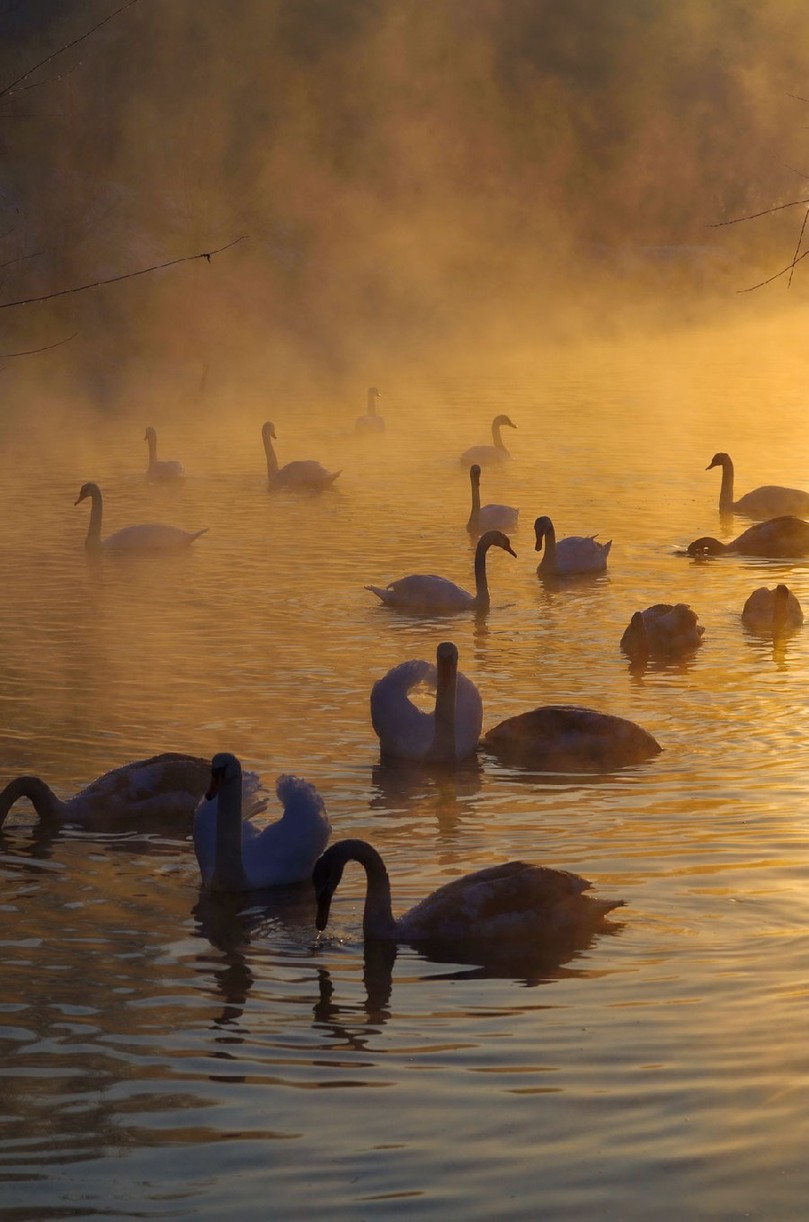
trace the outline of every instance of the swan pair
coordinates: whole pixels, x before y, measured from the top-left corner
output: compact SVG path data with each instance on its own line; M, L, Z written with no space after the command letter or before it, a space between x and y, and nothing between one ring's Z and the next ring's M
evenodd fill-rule
M368 584L365 588L376 595L384 605L395 609L416 612L450 613L459 611L472 610L486 613L490 608L490 599L486 570L486 555L491 546L496 546L516 557L508 537L500 530L488 530L479 540L476 546L474 566L475 582L475 594L473 595L448 579L430 574L413 574L391 582L384 588Z
M751 526L735 539L725 545L714 537L704 536L692 541L685 550L687 555L699 557L738 554L769 558L795 558L809 555L809 523L795 516L784 515Z
M357 418L355 425L355 434L360 435L374 434L385 431L385 422L377 410L377 401L381 396L380 392L377 387L373 386L367 390L367 404L366 413Z
M794 515L798 517L809 517L809 492L777 485L760 486L734 501L734 468L730 456L724 452L718 452L713 457L706 470L721 466L722 474L719 502L720 513L736 513L752 518L761 520L786 515Z
M332 485L342 472L330 472L315 460L296 460L279 467L273 443L276 438L275 425L268 420L262 427L262 437L266 460L268 485L272 488L280 488L322 490Z
M101 490L96 483L88 482L81 487L75 506L87 498L91 499L91 513L85 545L89 550L163 550L187 546L207 531L207 527L192 533L171 525L156 523L147 523L127 526L102 539L101 534L103 503Z
M150 426L146 428L144 439L148 444L149 454L149 460L146 474L148 479L156 481L184 479L185 475L183 464L175 460L157 460L157 437L155 429Z

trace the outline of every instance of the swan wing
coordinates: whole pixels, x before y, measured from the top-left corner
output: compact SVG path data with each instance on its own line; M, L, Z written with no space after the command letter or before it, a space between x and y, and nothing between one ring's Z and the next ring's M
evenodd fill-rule
M507 450L491 445L479 445L468 448L460 457L461 466L468 467L476 463L481 466L490 465L508 460L512 457Z
M578 706L551 705L540 707L507 719L487 732L483 739L483 747L506 763L545 770L568 772L605 771L642 762L663 750L653 736L630 720Z
M210 528L205 528L196 532L189 532L175 526L156 523L146 523L125 527L102 540L102 547L112 550L160 550L189 545Z
M182 463L175 460L159 460L150 466L147 472L147 476L151 479L159 480L166 479L177 479L184 478L186 473Z
M608 555L611 548L611 540L603 544L598 542L595 536L569 536L557 542L555 566L557 571L561 573L586 572L600 571L606 568Z
M421 660L409 660L393 668L373 685L370 698L370 709L372 726L380 741L380 753L403 759L420 760L431 750L435 734L435 714L421 711L409 698L409 692L421 682L433 692L436 686L436 669L433 663Z
M809 492L797 489L774 485L765 485L750 491L735 501L732 507L736 512L752 517L763 519L776 517L780 515L794 515L800 517L809 517Z
M164 753L146 759L129 763L111 771L94 781L68 802L71 816L81 819L147 818L152 815L167 819L190 818L206 789L210 776L210 760L180 753ZM256 775L247 773L248 780Z
M294 487L322 488L331 484L337 479L341 472L330 472L318 462L314 460L296 460L285 465L278 470L273 482L281 486Z
M283 806L283 815L279 820L259 829L249 821L243 822L243 860L245 875L250 887L255 889L296 884L310 879L315 862L327 845L331 830L331 824L322 799L315 786L299 777L284 774L277 781L276 792Z
M506 531L518 527L519 509L508 506L496 504L489 504L481 507L479 517L479 530L481 534L492 529L502 530Z
M474 596L446 578L429 574L413 574L394 581L384 588L369 585L364 588L376 594L385 605L401 609L412 610L450 611L467 609L474 605Z
M791 515L784 515L759 523L750 527L728 546L728 550L743 554L774 558L783 557L803 556L809 554L809 523Z

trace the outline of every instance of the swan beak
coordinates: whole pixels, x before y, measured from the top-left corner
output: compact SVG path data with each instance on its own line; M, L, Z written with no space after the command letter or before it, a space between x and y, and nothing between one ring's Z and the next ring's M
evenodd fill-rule
M514 557L516 558L517 554L511 546L509 545L506 550Z
M712 462L704 469L707 471L713 469L713 467L719 464Z
M330 892L326 891L317 895L316 927L319 932L323 931L327 925L330 913L330 907L332 896Z

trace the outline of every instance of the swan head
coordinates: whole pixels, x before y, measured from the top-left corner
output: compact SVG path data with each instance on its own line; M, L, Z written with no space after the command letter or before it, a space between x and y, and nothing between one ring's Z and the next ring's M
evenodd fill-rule
M705 470L709 470L717 466L724 466L730 463L730 458L728 454L724 452L717 452L713 457Z
M457 671L458 659L458 650L454 643L450 642L442 642L437 646L436 659L437 678L440 685L442 679L450 676Z
M689 544L685 554L692 556L721 555L725 550L725 545L715 538L709 537L701 537Z
M477 550L479 553L487 550L492 546L498 546L509 553L516 558L516 554L511 545L509 537L499 530L491 530L484 533L480 538L477 545Z
M77 505L83 500L96 495L100 495L100 491L98 485L92 482L86 482L81 488L78 496L73 505Z
M536 542L535 543L535 551L541 551L545 534L553 529L551 520L548 516L544 515L536 518L534 525Z
M376 386L372 386L368 388L367 394L369 398L381 398L381 393Z
M211 774L209 786L205 796L208 801L215 797L226 783L237 780L241 785L241 766L239 760L230 753L222 752L215 755L211 762Z
M480 465L475 463L470 466L470 479L472 484L480 486L481 470Z
M150 426L147 426L145 432L144 439L145 441L156 440L156 432L154 428Z
M268 420L262 427L262 436L265 441L269 438L276 439L276 434L274 424Z
M509 416L504 414L500 414L493 420L493 427L500 427L507 426L516 429L517 427L511 420Z

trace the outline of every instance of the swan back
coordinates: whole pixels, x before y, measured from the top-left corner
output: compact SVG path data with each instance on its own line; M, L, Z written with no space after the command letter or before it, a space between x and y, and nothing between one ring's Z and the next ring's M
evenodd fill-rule
M649 732L628 719L577 706L551 705L540 707L504 720L486 733L482 741L483 748L505 764L556 772L602 772L641 763L660 753L662 748Z
M688 652L698 647L702 640L704 629L699 623L696 613L685 603L673 604L660 603L653 605L641 612L635 612L621 639L621 649L632 658L646 657L651 653L675 655Z
M741 617L745 625L753 631L769 635L773 635L799 627L803 623L804 617L801 605L797 597L785 584L781 583L772 589L763 586L753 591L744 604Z

